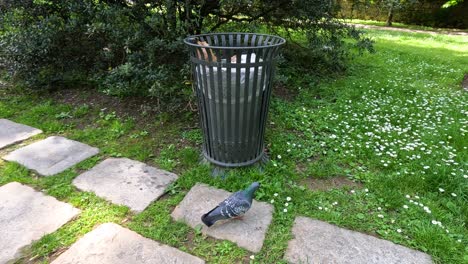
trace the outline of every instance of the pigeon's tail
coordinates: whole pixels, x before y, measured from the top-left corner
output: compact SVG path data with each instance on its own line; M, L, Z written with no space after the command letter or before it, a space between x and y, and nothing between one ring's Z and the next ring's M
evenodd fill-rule
M210 227L217 221L211 217L210 218L208 214L204 214L201 218L202 222L207 226Z
M225 219L227 217L225 217L220 214L215 214L212 212L211 212L204 214L201 218L202 222L207 226L209 227L213 225L213 224L219 220Z

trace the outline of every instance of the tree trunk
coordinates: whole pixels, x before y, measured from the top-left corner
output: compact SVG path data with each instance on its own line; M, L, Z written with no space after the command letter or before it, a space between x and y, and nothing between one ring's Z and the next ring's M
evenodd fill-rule
M394 4L392 1L388 14L386 24L386 26L392 26L392 22L394 13Z

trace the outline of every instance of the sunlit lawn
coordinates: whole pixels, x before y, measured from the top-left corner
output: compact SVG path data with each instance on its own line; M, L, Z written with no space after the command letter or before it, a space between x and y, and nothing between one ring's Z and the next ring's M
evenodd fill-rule
M416 30L440 31L451 32L468 32L468 31L464 30L457 29L441 28L435 28L426 26L416 25L410 25L402 23L397 22L393 22L391 27L396 28L400 28ZM355 19L345 19L344 21L348 23L357 24L367 25L378 26L386 26L386 22L384 21L369 20Z
M99 223L111 221L130 228L145 236L201 257L211 263L253 262L258 263L281 263L295 217L301 215L323 220L340 226L374 235L430 254L436 263L467 263L467 189L468 185L467 160L467 134L468 95L459 87L464 74L468 72L468 37L404 33L384 31L367 31L375 39L377 53L365 55L354 60L346 76L312 85L302 79L292 80L301 87L290 87L300 92L294 99L287 101L276 95L272 103L267 136L271 159L263 173L253 169L234 170L226 179L211 178L209 168L198 164L201 135L198 129L191 127L197 118L195 114L182 117L159 115L144 123L114 113L97 105L76 107L57 103L42 95L22 95L8 91L0 91L0 117L41 128L45 133L35 140L50 135L62 135L101 148L101 154L58 175L46 178L38 177L17 164L0 161L0 185L13 181L24 182L83 210L78 218L34 244L23 261L47 262L54 252L68 246ZM257 194L257 200L272 202L275 207L274 220L268 231L262 251L251 260L251 253L229 242L211 239L181 223L174 223L169 214L195 183L202 182L231 191L243 188L251 181L261 181L262 187ZM162 200L155 202L139 215L133 215L126 207L113 205L90 193L79 192L70 183L75 176L109 156L126 157L179 173L180 177ZM310 190L304 184L314 178L330 178L343 176L360 183L362 187L346 187L330 190ZM285 207L286 197L292 198Z

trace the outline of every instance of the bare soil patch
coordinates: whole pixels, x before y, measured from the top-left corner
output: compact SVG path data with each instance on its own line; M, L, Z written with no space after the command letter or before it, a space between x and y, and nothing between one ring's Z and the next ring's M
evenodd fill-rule
M157 104L156 100L142 97L131 97L121 98L107 95L94 90L65 89L67 90L63 90L57 91L51 94L52 98L55 101L61 103L68 104L75 107L79 107L85 104L94 107L104 108L108 111L113 112L120 116L133 117L141 118L145 116L150 116L158 111L156 109Z
M465 89L463 90L468 91L468 74L467 72L464 76L464 77L461 83L462 89Z
M313 191L326 191L334 189L339 189L345 187L355 187L359 188L362 187L362 184L357 182L353 182L353 181L344 176L340 176L336 177L324 179L318 178L313 178L309 177L301 181L301 184L303 184Z
M161 116L161 113L168 112L183 112L191 111L195 113L197 109L192 109L189 104L185 109L181 108L163 108L157 98L152 98L140 96L130 96L122 98L114 96L107 95L93 89L86 90L78 89L65 89L50 94L51 98L56 102L70 105L74 107L79 107L85 105L85 104L91 107L105 110L107 112L115 112L116 116L123 117L133 118L137 124L142 125L153 122L157 116ZM192 118L194 122L189 126L196 127L196 118Z
M288 88L288 87L283 84L276 84L273 88L273 94L286 101L292 101L296 97L298 93L297 90Z

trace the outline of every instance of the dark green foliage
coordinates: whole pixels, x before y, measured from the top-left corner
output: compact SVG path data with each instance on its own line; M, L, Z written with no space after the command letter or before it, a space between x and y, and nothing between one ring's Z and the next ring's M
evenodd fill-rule
M285 50L285 63L297 64L298 68L309 71L343 69L351 47L356 46L361 49L371 48L371 43L353 28L338 22L332 17L336 10L331 2L318 0L296 1L283 0L265 1L232 0L222 1L198 1L102 0L71 1L51 0L5 0L0 3L0 62L17 80L25 83L28 87L42 89L91 84L110 94L122 96L129 95L155 96L162 102L185 101L191 93L189 82L189 70L186 64L188 58L182 40L187 35L226 29L265 31L283 36L291 40L290 47ZM302 63L297 63L300 59L305 58Z
M76 85L77 81L94 82L103 90L111 94L120 95L140 94L165 98L170 97L179 98L180 92L174 95L174 91L184 91L180 77L186 57L180 39L184 32L175 28L170 31L166 29L166 23L162 15L137 5L131 6L123 2L109 1L7 1L1 5L3 25L0 46L3 52L2 61L10 72L15 74L16 79L24 82L30 87L35 88L54 87L68 85Z
M80 78L88 72L98 54L98 48L94 46L95 41L88 38L85 34L84 26L88 23L86 8L80 8L79 12L84 12L81 16L70 18L71 13L79 7L71 4L65 8L61 8L54 12L55 6L51 5L38 5L33 7L32 1L25 1L11 2L7 1L2 8L3 35L0 42L4 63L8 68L29 85L34 86L42 86L52 84L60 80L67 80ZM11 11L5 13L5 9Z

